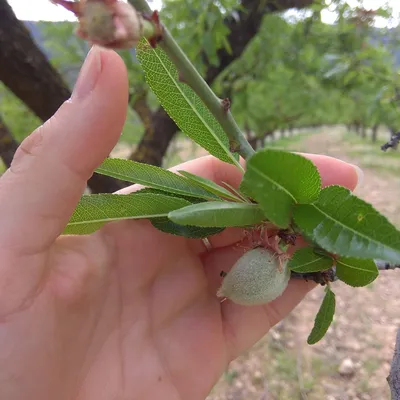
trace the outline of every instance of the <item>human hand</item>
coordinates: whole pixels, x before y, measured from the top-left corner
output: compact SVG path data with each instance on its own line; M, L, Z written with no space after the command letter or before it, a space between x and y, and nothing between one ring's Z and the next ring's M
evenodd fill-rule
M0 180L0 398L10 400L43 400L180 399L201 400L205 398L231 360L258 341L271 327L287 315L315 284L292 280L282 297L263 306L245 307L217 299L216 291L221 282L220 271L229 269L241 254L235 246L243 237L242 229L229 229L210 239L212 250L206 251L203 242L165 234L154 229L148 221L122 221L108 224L96 233L86 236L60 236L85 188L87 180L117 142L125 120L128 96L127 74L123 62L116 53L95 48L88 57L71 100L65 103L53 117L29 136L21 145L10 168ZM318 167L324 185L340 184L353 190L357 183L357 173L352 165L325 156L307 155ZM204 157L176 167L208 178L238 186L241 176L236 168L210 157Z

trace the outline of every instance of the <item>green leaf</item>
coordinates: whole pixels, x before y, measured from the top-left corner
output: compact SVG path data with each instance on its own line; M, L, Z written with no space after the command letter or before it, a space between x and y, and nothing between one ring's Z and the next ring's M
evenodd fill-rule
M174 235L181 236L194 239L204 238L223 232L224 228L208 228L193 226L186 226L177 224L165 217L166 218L162 218L152 219L151 222L154 227L160 231Z
M203 238L211 236L221 232L225 229L223 228L207 228L192 226L185 226L177 224L165 217L155 218L149 219L154 227L162 232L194 239ZM184 196L182 197L178 195L173 193L169 193L168 196L171 196L185 199L190 203L200 203L206 201L198 198L192 198ZM144 188L134 193L149 193L160 194L165 195L165 193L156 189L150 188Z
M305 205L296 205L294 212L294 221L303 234L324 249L337 255L367 259L380 259L390 262L398 263L400 259L400 232L384 216L380 214L369 204L352 194L350 190L340 186L335 185L323 188L319 199L315 204Z
M333 260L328 256L316 253L313 248L309 247L305 247L296 251L293 256L288 263L288 267L292 270L299 273L305 273L323 271L330 269L333 265Z
M145 73L145 79L165 110L178 126L180 130L205 149L211 154L223 161L240 166L236 156L232 154L229 148L229 140L222 128L218 122L194 91L187 85L179 81L177 69L163 50L158 47L153 49L146 40L142 39L138 44L136 48L137 52L137 57L141 64Z
M186 206L192 203L180 198L157 194L145 193L134 193L126 195L107 194L84 195L78 204L63 234L86 234L93 233L106 223L119 220L128 219L143 219L167 217L169 212Z
M191 197L189 196L179 195L175 193L167 193L161 190L150 188L144 188L134 192L137 194L144 194L149 193L154 194L158 194L170 197L174 197L183 199L192 204L206 202L206 200L199 198Z
M316 343L322 339L326 333L333 319L336 304L335 295L328 286L327 288L325 296L320 308L317 314L314 322L314 326L306 342L311 345Z
M262 149L256 153L248 160L246 169L247 169L240 187L243 192L257 201L268 219L278 227L285 228L289 226L293 205L297 203L311 203L317 200L320 192L321 180L317 169L311 161L299 155L280 150L270 149Z
M336 260L336 274L340 280L351 286L356 287L360 287L365 286L369 284L375 280L379 276L379 271L374 261L375 260L364 260L353 258L342 257Z
M190 173L186 171L177 171L182 175L197 185L214 194L220 197L229 199L238 202L242 202L242 200L230 192L226 189L220 186L214 182L210 180Z
M186 196L195 197L211 200L219 199L217 196L194 184L189 180L172 172L159 167L129 160L113 158L107 158L96 170L97 173L130 182L139 184L160 190Z
M247 226L260 223L265 219L262 211L256 204L250 204L223 202L206 202L188 206L181 209L170 212L168 218L174 222L183 225L190 225L204 227L230 227Z

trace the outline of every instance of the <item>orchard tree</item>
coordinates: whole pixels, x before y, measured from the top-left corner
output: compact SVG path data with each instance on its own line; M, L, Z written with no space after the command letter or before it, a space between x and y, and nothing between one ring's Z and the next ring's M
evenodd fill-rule
M71 92L56 69L49 63L46 57L33 40L24 24L17 19L11 7L6 0L0 0L0 51L1 55L0 72L0 81L16 96L25 103L28 108L42 121L49 119L70 96ZM88 182L89 188L95 193L116 191L122 187L118 182L95 174ZM2 158L7 156L2 154Z
M6 0L0 0L0 47L3 57L0 69L0 79L43 120L48 119L69 96L70 92L58 73L51 66L30 37L24 25L17 20ZM212 36L217 28L219 38L216 43L208 41L214 48L204 46L204 67L206 81L210 83L234 60L240 57L245 47L256 34L265 14L293 8L302 8L311 5L314 0L241 0L236 11L232 11L234 1L221 2L221 7L214 7L210 1L206 12L201 15L205 24L197 25L203 31L195 36L200 42L192 42L192 48L203 48L203 38ZM143 96L139 105L143 116L147 115L144 135L131 158L156 165L161 165L163 157L178 128L161 107L152 110L150 106L144 113ZM163 12L166 16L166 20L177 21L194 21L191 16L199 10L204 10L202 1L185 2L185 7L179 7L179 2L175 1L166 2ZM179 31L183 38L194 30L190 26L185 26ZM31 62L26 62L28 55ZM179 12L187 14L179 16ZM15 68L16 62L20 68ZM16 76L19 71L22 76ZM40 96L34 94L40 92ZM47 100L41 102L42 98Z

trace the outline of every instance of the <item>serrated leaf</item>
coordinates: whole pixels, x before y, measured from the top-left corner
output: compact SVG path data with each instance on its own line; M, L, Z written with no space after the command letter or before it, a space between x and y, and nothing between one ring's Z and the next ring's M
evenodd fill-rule
M218 228L190 226L186 226L177 224L167 218L158 218L156 219L152 219L151 222L154 227L160 231L174 235L181 236L194 239L204 238L220 233L225 229L220 227Z
M159 167L129 160L113 158L106 158L103 162L96 170L95 172L122 180L143 185L152 188L175 194L201 198L209 200L214 200L219 198L217 196L194 184L189 180L172 172Z
M336 274L340 280L351 286L355 287L359 287L366 286L375 280L379 276L379 271L374 261L375 260L365 260L354 258L346 257L342 257L336 260Z
M152 48L149 44L146 39L142 39L136 47L137 57L143 68L147 82L165 110L178 126L180 130L205 149L211 154L223 161L240 166L236 156L230 152L228 138L218 122L194 91L187 85L179 81L177 69L165 53L160 47Z
M111 194L106 194L84 195L78 204L63 234L90 234L102 227L105 223L125 219L143 219L167 217L169 212L186 206L192 203L180 198L165 195L146 193L134 193L125 195Z
M220 186L214 182L210 180L190 173L186 171L177 171L186 178L191 181L195 184L201 187L217 196L229 199L238 202L242 202L242 200L230 192L226 189Z
M320 308L317 314L314 322L314 326L307 340L308 345L315 344L323 338L332 322L335 311L336 302L334 294L329 287L327 287L325 296L322 303Z
M317 202L313 204L296 206L293 214L295 223L305 236L312 240L325 250L341 256L368 259L380 259L390 262L398 263L400 259L400 232L382 215L377 212L371 205L352 194L350 190L340 186L334 185L323 189Z
M270 149L262 149L256 153L248 160L244 177L240 187L243 192L254 199L260 206L269 220L280 228L287 228L290 222L293 205L297 203L311 203L317 200L320 192L321 184L320 176L316 167L311 161L299 155L280 150Z
M190 225L202 227L231 227L248 226L262 222L265 218L261 209L256 204L250 204L223 202L206 202L188 206L181 209L170 212L168 218L174 222L183 225Z
M333 264L333 260L328 256L316 253L313 248L309 247L304 247L296 251L288 263L288 267L292 270L298 273L302 273L317 272L327 270L331 268Z

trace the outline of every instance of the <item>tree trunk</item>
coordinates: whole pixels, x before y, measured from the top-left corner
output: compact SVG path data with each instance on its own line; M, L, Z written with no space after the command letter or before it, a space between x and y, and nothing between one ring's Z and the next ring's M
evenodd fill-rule
M355 131L357 135L360 135L361 133L361 124L359 122L355 122L354 124L355 128Z
M362 138L366 138L367 134L367 127L364 125L362 125L361 128L361 136Z
M152 114L151 123L147 125L145 123L145 132L141 140L135 150L130 156L129 158L134 161L141 162L158 166L161 166L165 154L173 138L179 129L174 122L162 108L160 108Z
M220 49L217 53L219 61L218 66L208 64L205 79L210 85L218 75L235 60L240 57L243 51L252 38L257 34L262 21L265 14L285 10L291 8L303 8L312 4L315 0L242 0L241 5L243 9L234 16L227 17L225 23L230 31L227 39L233 52L229 52L224 49ZM151 128L146 129L143 137L137 149L131 154L130 159L143 162L145 161L156 165L160 165L171 140L172 140L178 129L174 121L168 122L169 117L162 108L156 112L156 116ZM155 147L155 151L145 149L145 146Z
M12 9L6 0L0 0L0 52L1 56L0 69L0 80L38 116L43 121L47 121L72 94L57 71L49 62L47 58L35 43L24 24L17 19ZM92 192L111 192L121 189L124 185L112 178L104 176L94 176L87 182Z
M13 159L14 154L18 147L18 143L12 136L10 131L0 116L0 157L4 163L7 168L9 168Z
M285 137L285 129L282 128L280 131L280 137L283 138Z
M375 124L372 129L372 142L375 143L376 143L377 139L378 130L379 128L379 124Z

